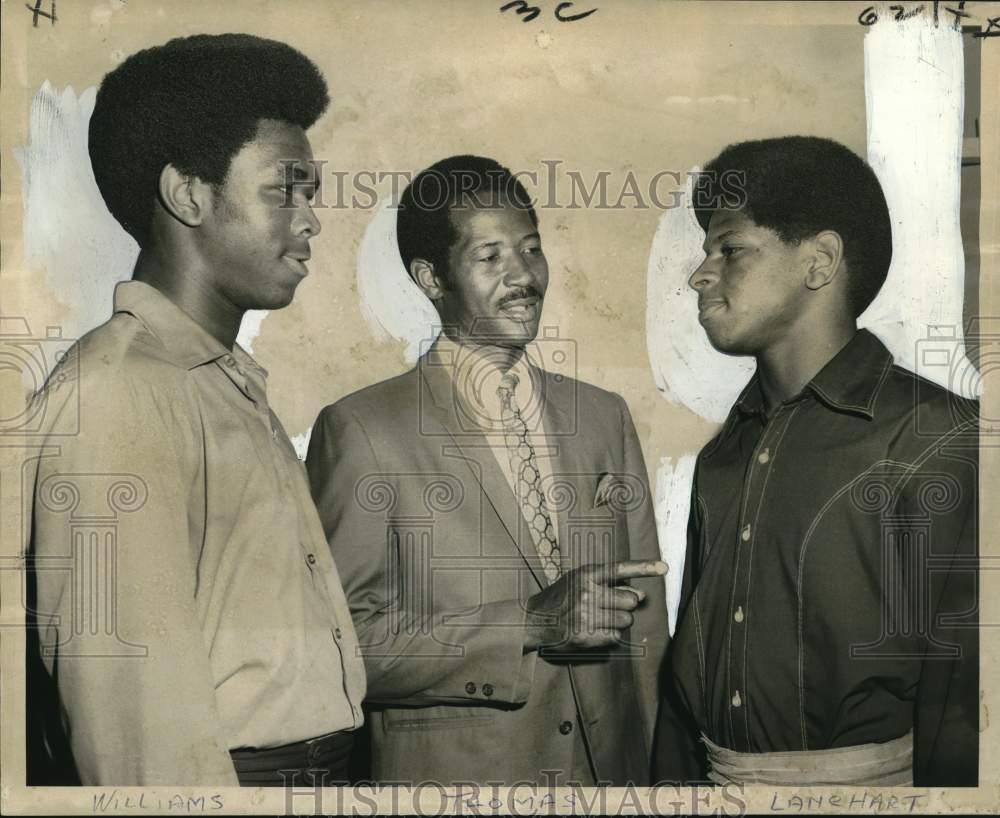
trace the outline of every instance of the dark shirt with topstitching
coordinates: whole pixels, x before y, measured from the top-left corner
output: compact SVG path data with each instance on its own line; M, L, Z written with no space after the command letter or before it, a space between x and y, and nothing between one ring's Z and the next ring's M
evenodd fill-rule
M915 785L976 785L978 769L978 681L977 580L978 406L898 366L876 336L861 330L799 394L767 414L756 375L742 393L718 435L700 453L696 469L678 630L671 655L676 707L686 709L694 728L716 743L743 753L816 750L887 741L915 730ZM661 770L670 769L669 753L661 754Z

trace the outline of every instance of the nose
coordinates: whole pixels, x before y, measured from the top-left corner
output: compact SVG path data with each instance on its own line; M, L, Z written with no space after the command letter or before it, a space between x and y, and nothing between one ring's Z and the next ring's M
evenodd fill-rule
M707 254L705 258L689 277L688 281L688 285L699 292L717 279L717 274L714 270Z
M316 217L311 205L307 203L304 203L297 207L292 224L292 230L295 235L304 237L308 239L318 235L322 229L322 225Z
M536 285L540 276L540 271L536 269L536 257L527 255L516 251L512 256L512 261L508 264L504 282L509 286L521 286ZM542 265L546 264L543 259Z

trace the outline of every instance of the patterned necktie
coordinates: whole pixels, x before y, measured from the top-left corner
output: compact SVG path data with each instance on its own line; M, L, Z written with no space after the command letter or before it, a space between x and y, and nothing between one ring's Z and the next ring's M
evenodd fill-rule
M519 381L518 375L507 373L502 377L497 393L500 401L505 440L511 471L515 478L516 486L515 492L523 514L530 527L545 574L550 583L556 581L560 574L560 550L544 496L540 486L540 477L534 450L528 436L528 430L516 401L514 391Z

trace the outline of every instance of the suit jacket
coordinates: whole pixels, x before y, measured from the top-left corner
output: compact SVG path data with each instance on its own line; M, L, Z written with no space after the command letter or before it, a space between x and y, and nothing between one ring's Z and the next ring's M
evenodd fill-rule
M313 494L349 600L366 665L374 779L382 781L593 783L646 784L657 694L656 679L668 636L663 580L659 578L632 581L648 594L621 646L574 657L522 652L526 600L547 584L537 551L515 497L483 435L464 417L445 361L435 346L409 373L368 387L324 408L314 426L307 461ZM550 497L555 504L563 571L585 563L660 557L644 460L627 406L621 397L568 377L541 373L546 440L555 446Z

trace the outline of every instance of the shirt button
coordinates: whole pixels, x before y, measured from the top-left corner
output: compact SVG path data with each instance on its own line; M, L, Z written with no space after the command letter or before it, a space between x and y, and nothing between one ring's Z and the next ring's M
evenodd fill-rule
M734 615L734 621L737 623L742 623L744 620L744 613L740 605Z
M747 524L742 531L741 535L741 539L745 542L749 541L751 537L751 528L750 524Z
M484 695L488 697L492 696L494 689L491 684L487 683L482 686L482 691Z
M569 721L563 721L559 726L559 732L564 735L567 735L573 731L573 724Z
M307 561L309 565L314 565L316 562L316 557L314 554L310 553L307 556Z
M731 699L731 703L734 708L738 708L742 705L742 701L740 696L740 692L737 690Z
M758 456L758 462L761 464L765 464L769 462L769 449L765 448Z
M477 688L475 684L469 681L465 686L466 692L471 695L475 693Z

